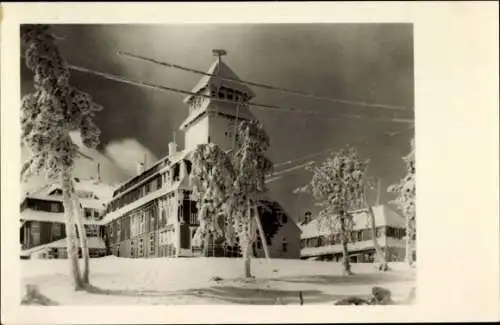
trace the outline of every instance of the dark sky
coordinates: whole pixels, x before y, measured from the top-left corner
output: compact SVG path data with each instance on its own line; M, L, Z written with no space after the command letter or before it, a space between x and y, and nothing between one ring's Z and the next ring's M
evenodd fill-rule
M368 117L413 119L414 88L413 73L413 33L411 24L262 24L230 25L54 25L55 34L63 39L58 42L65 58L72 64L158 84L190 90L201 76L118 56L115 51L122 50L206 71L214 60L211 51L214 47L226 49L228 54L223 60L243 79L343 99L409 107L402 111L344 105L285 94L254 87L257 102L320 112L334 117L343 114L361 115ZM147 152L149 162L167 154L168 142L172 140L173 134L187 114L182 95L141 88L122 84L93 75L73 72L72 81L75 86L91 94L104 109L95 119L102 131L100 151L85 150L102 163L104 180L111 182L123 181L134 170L135 162ZM401 123L343 119L337 121L327 120L315 116L258 109L252 110L264 125L272 141L268 156L276 163L297 158L330 148L353 144L364 158L371 158L370 176L381 177L383 186L382 203L392 198L384 189L403 176L406 169L400 157L408 153L412 131L409 124ZM310 177L306 171L295 171L269 185L272 196L280 201L292 216L301 215L312 202L308 196L291 194L294 188L304 184ZM22 65L22 93L30 91L32 74ZM96 168L88 162L79 162L76 173L84 176L92 174ZM177 130L176 137L182 148L184 135ZM392 137L387 134L404 131Z

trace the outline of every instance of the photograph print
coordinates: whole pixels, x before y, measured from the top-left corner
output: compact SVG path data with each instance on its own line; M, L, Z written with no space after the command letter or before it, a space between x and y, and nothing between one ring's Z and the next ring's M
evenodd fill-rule
M417 263L415 189L413 25L385 23L343 24L253 24L105 25L20 25L22 167L19 219L22 304L51 306L110 305L406 305L415 304Z

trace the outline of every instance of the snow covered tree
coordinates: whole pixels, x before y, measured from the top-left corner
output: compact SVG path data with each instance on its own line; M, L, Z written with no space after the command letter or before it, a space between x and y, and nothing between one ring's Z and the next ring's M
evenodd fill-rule
M366 169L367 161L362 161L354 148L348 147L336 153L334 153L323 162L320 166L309 165L305 168L313 174L310 183L297 190L300 192L307 192L312 194L313 196L323 208L318 215L318 224L320 228L327 229L331 234L331 239L337 234L339 235L342 248L342 256L343 272L346 276L352 274L351 268L348 257L349 253L347 247L349 236L352 230L353 222L351 211L359 208L363 205L364 185L364 172Z
M227 207L232 220L229 226L237 236L244 261L244 273L246 278L251 277L251 259L252 245L256 238L258 230L265 249L266 257L270 257L267 248L266 241L260 220L258 208L263 195L266 191L265 180L266 175L272 171L272 162L264 155L270 144L269 138L265 132L262 125L255 121L244 121L239 125L238 134L238 146L232 156L232 159L235 172L235 180L233 188L233 196L229 199Z
M414 139L411 140L411 153L403 158L407 169L407 173L404 178L401 179L399 183L392 185L388 188L389 192L396 194L396 198L393 202L403 214L406 220L406 253L405 260L410 266L413 265L412 248L416 229L415 225L416 213L416 208L415 199L416 195L415 172L415 146Z
M263 155L269 146L269 139L262 126L256 121L245 121L240 124L238 131L238 145L233 153L226 153L215 144L209 144L199 145L192 155L193 165L191 176L200 204L199 214L201 230L207 246L206 234L210 232L219 235L224 233L226 244L231 245L238 243L244 259L244 273L247 278L251 277L250 262L252 245L256 238L258 229L264 246L266 241L258 212L261 196L266 191L265 182L265 176L272 170L272 162ZM270 253L266 251L266 257Z
M90 95L71 86L69 81L70 75L66 62L63 60L48 26L42 25L21 25L21 43L25 50L25 62L27 66L34 74L34 92L22 97L21 112L22 142L31 152L31 157L22 165L21 176L24 180L32 175L44 173L50 181L60 181L63 191L63 201L67 236L68 254L74 289L81 289L89 280L88 251L85 230L83 226L79 200L75 193L72 175L75 160L80 152L70 137L70 132L79 131L85 146L94 148L98 145L100 131L91 118L102 108L93 101ZM75 222L78 229L83 256L85 261L83 279L80 275L78 260L78 249Z
M198 145L192 155L193 169L190 176L194 186L193 194L198 197L198 210L201 236L204 240L204 255L208 256L209 235L219 238L225 235L228 230L225 226L227 222L225 214L224 205L228 199L232 194L232 187L235 179L235 175L232 163L228 154L223 151L218 145L212 143Z

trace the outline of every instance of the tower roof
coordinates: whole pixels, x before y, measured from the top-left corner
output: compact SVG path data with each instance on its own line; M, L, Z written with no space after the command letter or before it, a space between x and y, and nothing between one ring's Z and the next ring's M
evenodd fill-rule
M236 80L241 80L235 73L232 69L221 60L216 60L212 65L207 72L211 76L204 75L197 84L192 90L193 93L196 93L205 88L212 85L217 86L221 86L247 94L251 98L256 96L251 89L244 84L228 80L222 80L217 77ZM187 102L193 95L189 95L184 101Z
M207 72L210 76L205 75L192 90L193 93L198 93L205 88L213 86L218 87L223 87L246 94L250 98L255 97L255 95L251 89L245 85L241 83L229 80L221 79L219 77L228 79L241 80L222 60L218 59L212 65ZM256 118L247 105L238 105L235 103L227 102L216 100L211 100L206 102L195 110L190 112L188 116L181 124L180 129L183 130L200 116L209 112L216 112L231 116L237 116L242 119L252 120ZM194 95L190 95L183 100L186 104Z

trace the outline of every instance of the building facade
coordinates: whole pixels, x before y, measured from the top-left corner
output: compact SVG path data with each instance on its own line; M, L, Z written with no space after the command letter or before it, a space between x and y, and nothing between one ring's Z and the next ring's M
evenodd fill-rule
M405 256L405 222L404 218L386 205L372 207L375 216L376 234L378 244L382 249L388 261L403 261ZM327 229L320 226L317 219L307 220L301 226L302 231L301 240L301 258L306 259L341 261L342 257L342 247L340 243L340 235L334 232L333 234ZM375 251L369 214L366 210L359 210L352 213L354 224L348 240L349 260L353 263L374 263Z
M49 184L27 194L22 200L20 211L20 242L22 258L67 258L67 247L64 209L62 201L62 190L59 184ZM83 222L88 240L89 253L92 258L106 255L106 250L103 238L105 227L102 218L106 209L106 203L109 199L112 190L109 186L98 181L90 180L81 180L75 177L74 181L76 194L78 195L84 216Z
M183 257L198 256L202 254L201 242L197 236L199 225L197 206L197 200L193 195L190 179L191 167L190 155L198 144L215 143L227 151L234 149L236 129L239 122L256 118L249 109L248 102L255 95L248 87L233 81L238 79L235 73L219 58L207 72L213 76L204 76L192 91L201 96L188 96L184 101L188 109L188 117L181 123L180 130L184 132L185 148L179 152L175 143L169 143L169 155L145 170L140 164L136 176L126 181L115 190L103 221L106 225L104 239L111 254L122 257L140 258L153 257ZM300 229L277 202L262 200L262 206L268 206L260 214L272 257L281 258L300 258ZM240 253L238 247L226 245L223 239L211 236L209 239L208 256L239 257ZM262 243L256 242L254 249L255 256L263 256Z

